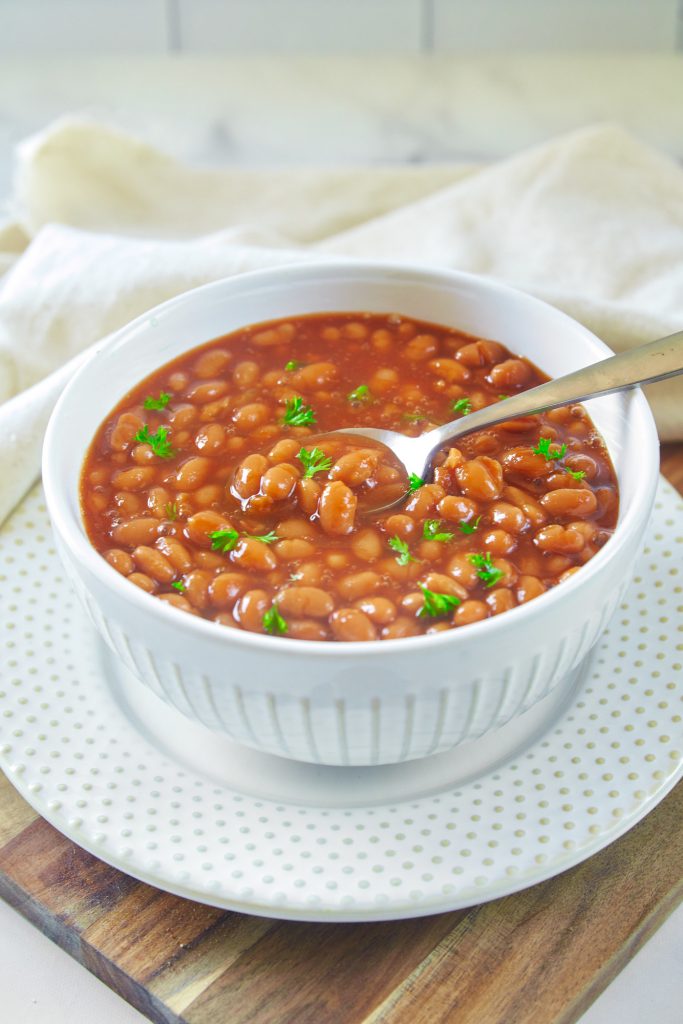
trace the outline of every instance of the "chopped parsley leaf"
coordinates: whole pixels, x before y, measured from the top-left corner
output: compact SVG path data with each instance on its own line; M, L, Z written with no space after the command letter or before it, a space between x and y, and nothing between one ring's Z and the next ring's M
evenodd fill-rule
M152 396L147 396L144 401L143 405L146 410L157 410L157 411L165 409L171 397L171 393L166 393L162 391L156 399Z
M266 544L270 544L273 543L279 539L277 535L273 530L264 535L257 535L243 534L243 536L249 538L254 539Z
M299 368L300 364L297 360L291 360L286 363L284 368L286 372L291 372L295 371Z
M468 522L462 519L459 524L459 528L463 534L470 535L476 532L482 517L480 514L472 523Z
M431 520L429 519L424 521L423 530L423 539L437 541L445 543L453 539L454 533L446 531L440 531L441 524L440 520Z
M409 491L413 492L422 487L426 482L416 474L412 472L409 476Z
M309 450L302 447L298 453L297 457L302 463L305 469L304 475L304 479L313 477L316 473L328 471L332 466L332 459L327 457L323 451L316 447Z
M410 553L409 548L407 543L397 536L393 536L388 541L389 546L393 551L397 552L396 561L398 565L403 566L408 565L410 562L417 561Z
M437 593L430 590L424 585L420 584L420 588L423 593L425 598L423 608L418 612L419 617L436 617L446 615L456 608L461 602L459 598L453 595Z
M186 584L181 580L171 583L171 587L178 591L182 593L186 590Z
M285 620L280 614L276 603L274 601L272 605L264 614L262 620L262 624L265 631L272 635L284 635L288 630L288 626Z
M368 385L360 385L347 395L347 400L353 403L368 401L372 397L370 393Z
M459 413L464 416L471 412L471 402L469 398L465 397L452 402L452 411L455 413Z
M482 554L473 554L467 555L467 559L478 569L477 574L487 588L492 587L505 575L503 571L494 566L489 551Z
M219 530L208 533L208 537L212 540L211 549L223 552L229 552L235 548L239 539L239 534L237 530L233 529L228 529L224 530Z
M178 511L177 503L173 502L174 503L168 502L165 506L165 510L167 518L171 521L175 521L178 517L179 514Z
M169 429L162 426L158 428L155 434L150 434L149 428L147 424L135 434L134 440L140 443L150 445L155 455L161 458L173 458L176 453L173 449L168 439Z
M565 472L570 475L573 479L578 480L582 480L586 475L585 471L574 471L569 468L565 466L563 467Z
M303 404L303 399L298 396L287 401L283 424L293 426L301 426L316 423L315 413L312 408Z
M550 438L540 437L537 447L533 449L534 453L542 456L547 461L563 459L567 451L567 444L560 445L554 444Z

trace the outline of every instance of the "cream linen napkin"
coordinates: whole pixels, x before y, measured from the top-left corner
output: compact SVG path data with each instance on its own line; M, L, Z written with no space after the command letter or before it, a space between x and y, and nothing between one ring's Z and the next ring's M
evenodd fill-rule
M42 435L53 403L75 367L72 357L150 307L190 287L247 270L334 255L411 261L472 271L508 281L565 309L618 350L683 328L683 169L616 128L600 126L578 132L482 169L462 166L391 169L309 170L281 172L210 171L187 168L146 145L95 123L67 118L19 148L12 218L0 232L0 269L8 267L0 291L0 523L37 476ZM682 385L676 380L656 386L651 395L662 438L683 437Z

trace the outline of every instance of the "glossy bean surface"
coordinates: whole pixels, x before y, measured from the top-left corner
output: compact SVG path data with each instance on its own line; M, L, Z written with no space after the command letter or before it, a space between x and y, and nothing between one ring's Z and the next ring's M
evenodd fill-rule
M404 485L399 468L383 449L347 436L321 439L317 434L355 425L385 427L414 436L545 381L543 372L496 340L474 338L457 330L393 314L315 314L248 327L188 352L139 383L105 419L90 446L81 477L82 513L90 539L115 572L175 610L213 620L217 626L309 641L380 642L461 628L516 609L570 579L610 538L619 511L616 478L603 442L581 405L511 421L463 438L437 455L433 478L417 484L402 508L372 518L364 510L364 499L396 496Z

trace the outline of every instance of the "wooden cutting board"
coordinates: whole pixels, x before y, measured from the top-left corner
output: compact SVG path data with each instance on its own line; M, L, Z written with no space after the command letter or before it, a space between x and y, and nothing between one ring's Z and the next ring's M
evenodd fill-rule
M462 911L406 921L357 925L291 923L222 911L173 896L140 883L86 853L40 818L0 775L0 895L98 977L155 1022L189 1024L437 1024L454 1021L481 1024L568 1024L576 1020L683 898L683 782L633 830L588 861L548 881L508 897ZM683 444L663 449L662 471L680 489L683 483Z

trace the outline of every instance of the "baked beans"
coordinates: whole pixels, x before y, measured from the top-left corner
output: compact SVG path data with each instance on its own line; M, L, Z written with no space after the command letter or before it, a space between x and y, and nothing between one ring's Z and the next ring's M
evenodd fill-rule
M391 314L316 314L252 326L186 353L136 386L104 420L87 454L81 480L82 513L91 541L115 571L170 606L232 628L308 640L347 641L395 639L466 626L530 602L572 575L609 539L617 519L618 497L615 475L602 440L581 405L514 420L464 438L437 456L433 481L413 481L413 491L402 508L372 517L364 513L364 501L390 500L405 490L401 469L385 450L344 434L315 441L318 434L348 426L382 426L413 436L547 380L531 362L508 351L500 342L474 338L456 330Z

